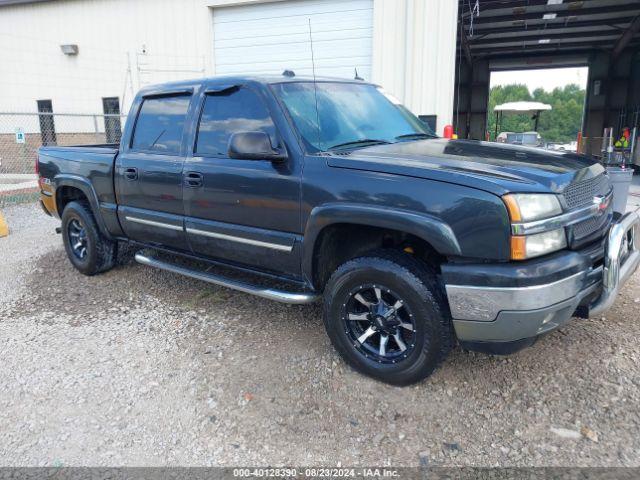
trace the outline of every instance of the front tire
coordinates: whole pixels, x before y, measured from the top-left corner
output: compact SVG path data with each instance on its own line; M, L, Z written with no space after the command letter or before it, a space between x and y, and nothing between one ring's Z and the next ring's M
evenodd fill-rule
M111 269L115 263L117 255L117 243L108 239L100 232L88 202L74 201L66 205L61 218L62 222L61 226L63 241L67 255L73 266L83 274L91 276Z
M380 251L347 262L337 269L327 283L324 296L324 321L327 332L334 346L347 363L360 372L387 383L397 385L409 385L428 377L444 359L452 348L453 338L450 315L446 301L432 269L410 255L394 251Z

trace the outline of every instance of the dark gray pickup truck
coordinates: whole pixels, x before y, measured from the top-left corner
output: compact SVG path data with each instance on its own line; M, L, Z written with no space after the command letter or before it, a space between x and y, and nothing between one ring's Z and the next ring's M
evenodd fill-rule
M532 344L537 337L566 323L571 317L599 314L612 304L620 288L640 263L636 234L640 220L636 211L623 216L612 213L612 186L603 166L585 157L498 144L438 138L410 112L379 87L359 81L287 77L226 77L167 84L142 90L133 102L120 145L40 148L38 163L43 205L47 213L61 218L61 232L69 259L79 271L90 276L115 266L118 241L139 245L138 262L282 302L311 303L323 297L325 326L335 348L356 369L386 382L402 385L425 379L445 357L457 340L464 348L506 354ZM271 286L211 272L215 265L252 273L276 282Z

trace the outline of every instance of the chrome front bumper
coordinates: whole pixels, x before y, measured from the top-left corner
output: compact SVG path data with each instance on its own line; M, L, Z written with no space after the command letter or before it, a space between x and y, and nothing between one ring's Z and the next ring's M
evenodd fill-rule
M610 228L605 249L604 265L579 272L555 282L524 287L495 287L447 284L446 289L455 330L459 339L465 341L494 342L509 342L536 336L563 325L571 318L578 306L588 306L591 315L598 315L610 308L621 288L636 270L640 262L640 210L626 214Z
M619 221L613 224L609 232L606 250L602 284L602 293L590 306L590 313L594 315L600 314L611 307L620 289L637 269L640 262L640 220L639 209L625 214Z

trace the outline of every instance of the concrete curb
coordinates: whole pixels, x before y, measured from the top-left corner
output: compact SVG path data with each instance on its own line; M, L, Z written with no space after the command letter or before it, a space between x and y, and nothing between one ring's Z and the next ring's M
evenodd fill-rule
M8 226L4 217L1 211L0 212L0 238L8 236L9 232Z

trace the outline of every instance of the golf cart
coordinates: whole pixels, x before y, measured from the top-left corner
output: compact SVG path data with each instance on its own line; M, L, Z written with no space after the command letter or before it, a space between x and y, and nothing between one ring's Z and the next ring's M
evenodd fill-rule
M495 129L495 137L497 142L535 147L543 147L544 145L541 137L537 131L539 122L540 112L553 109L550 105L539 102L521 101L511 102L498 105L493 109L496 116ZM499 133L504 113L511 114L531 114L532 118L535 122L533 131L518 133L520 132L503 132Z

